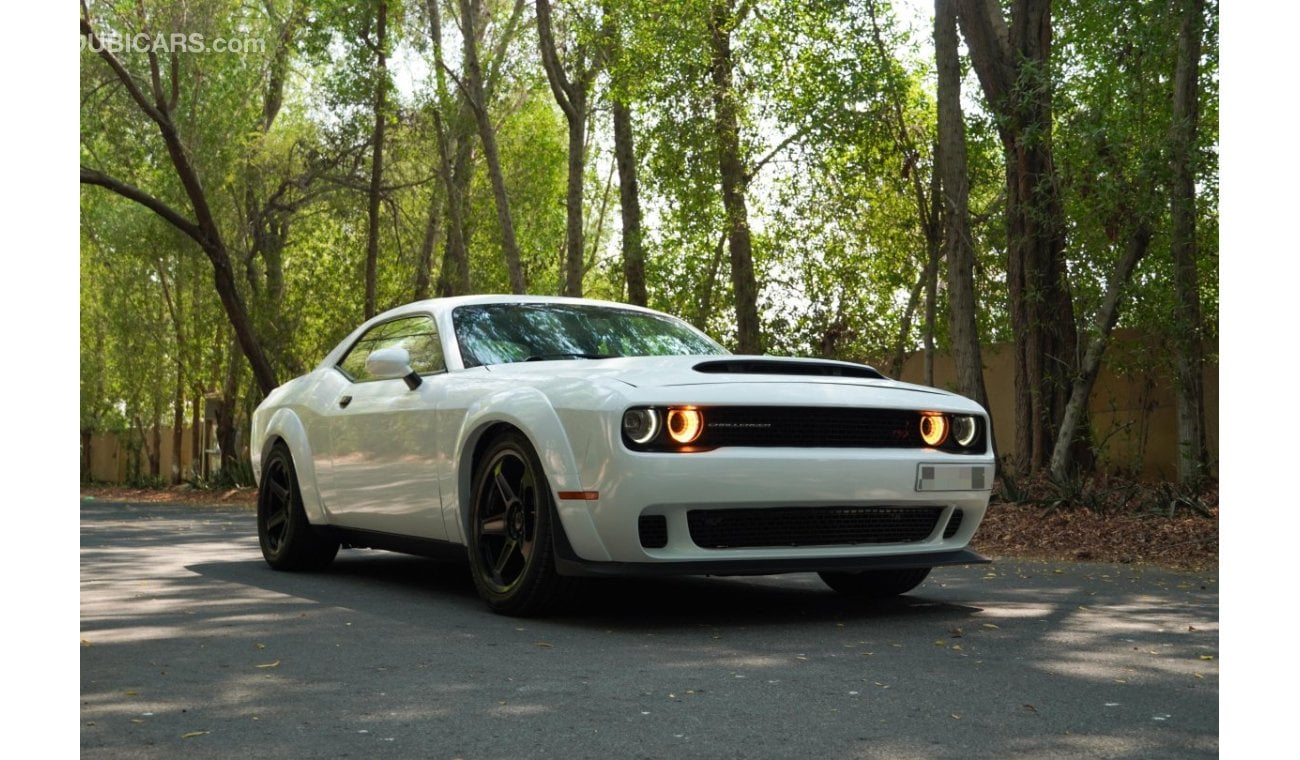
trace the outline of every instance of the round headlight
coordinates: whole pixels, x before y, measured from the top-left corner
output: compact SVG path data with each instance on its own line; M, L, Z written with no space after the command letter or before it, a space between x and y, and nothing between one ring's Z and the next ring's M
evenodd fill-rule
M946 417L939 413L923 413L920 422L920 431L922 439L927 446L937 446L943 443L948 433L948 425Z
M977 434L978 428L975 417L964 415L954 415L951 419L953 438L958 445L964 448L970 446L975 440Z
M667 429L670 437L678 444L688 444L698 439L703 429L703 416L699 410L686 408L673 408L668 411L667 418Z
M658 434L660 425L658 412L653 409L632 409L625 412L622 422L623 432L631 442L640 445L646 444L653 440Z

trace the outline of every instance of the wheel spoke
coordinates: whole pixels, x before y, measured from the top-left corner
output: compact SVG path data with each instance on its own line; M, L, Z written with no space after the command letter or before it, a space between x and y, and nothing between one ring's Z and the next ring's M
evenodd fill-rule
M269 486L274 496L282 503L288 503L290 492L287 486L280 482L273 476L269 481ZM280 475L280 472L276 472L275 475Z
M494 476L495 485L502 498L507 505L515 503L518 499L510 485L506 479L502 471L502 466L498 463Z
M504 514L500 514L484 518L480 523L480 531L482 535L503 535L506 531L506 522Z
M493 574L496 581L505 586L508 582L505 577L504 573L511 560L519 551L519 542L514 539L508 539L500 552L497 556L493 569Z

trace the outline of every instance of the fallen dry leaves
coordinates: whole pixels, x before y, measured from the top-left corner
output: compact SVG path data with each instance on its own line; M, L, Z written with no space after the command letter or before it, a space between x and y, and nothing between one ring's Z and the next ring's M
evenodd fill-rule
M1213 570L1218 566L1218 509L1214 506L1211 517L1180 512L1173 517L1139 513L1104 514L1082 509L1049 510L1034 504L996 503L991 506L972 543L973 549L996 558L1002 557L1149 564L1183 570Z

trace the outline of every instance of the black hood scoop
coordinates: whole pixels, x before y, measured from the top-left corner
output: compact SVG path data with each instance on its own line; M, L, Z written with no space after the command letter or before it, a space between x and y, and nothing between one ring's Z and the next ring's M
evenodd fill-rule
M886 379L883 375L875 369L865 365L826 361L804 361L773 359L741 359L737 358L703 362L695 365L693 369L698 372L712 374L748 374L841 377L868 379Z

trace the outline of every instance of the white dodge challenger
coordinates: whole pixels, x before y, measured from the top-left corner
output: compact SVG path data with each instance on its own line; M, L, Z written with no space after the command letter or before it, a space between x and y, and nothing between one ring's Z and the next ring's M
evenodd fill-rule
M263 556L275 570L307 570L327 567L341 547L383 549L426 555L467 554L476 588L492 610L512 615L538 615L568 595L579 576L726 575L814 572L838 592L862 596L900 595L918 586L934 566L988 561L966 547L987 509L995 470L987 416L977 403L949 392L890 380L866 365L834 361L733 355L680 319L647 309L592 300L526 296L470 296L417 302L377 315L348 335L314 370L273 390L252 416L251 454L259 489L257 525Z

